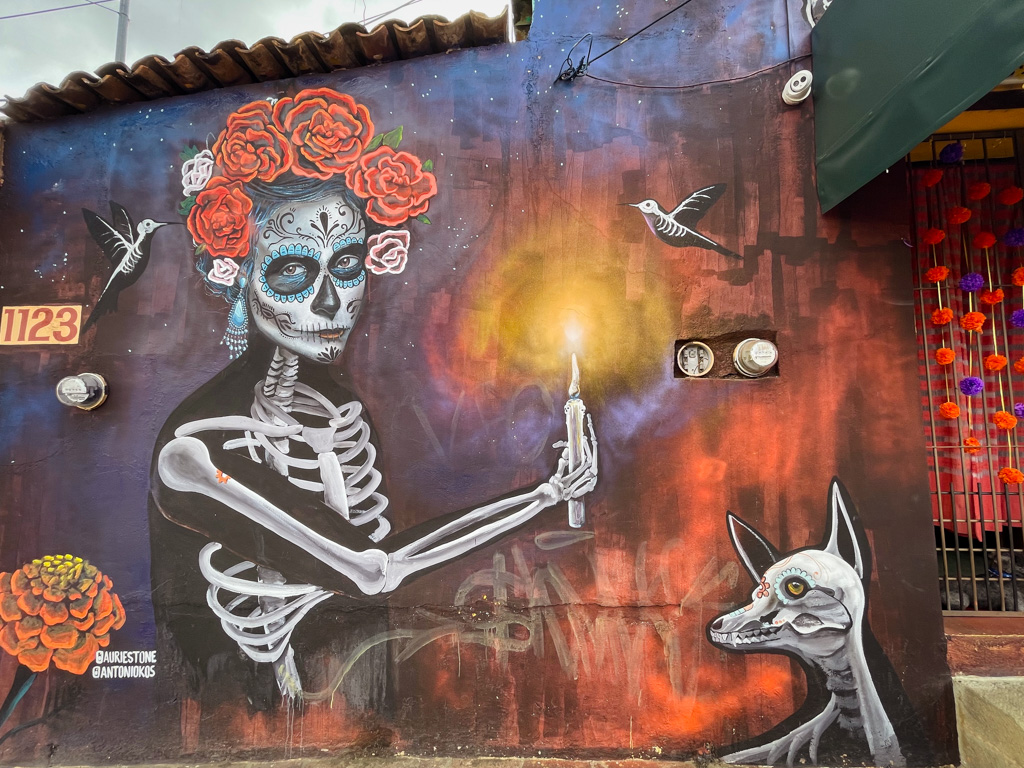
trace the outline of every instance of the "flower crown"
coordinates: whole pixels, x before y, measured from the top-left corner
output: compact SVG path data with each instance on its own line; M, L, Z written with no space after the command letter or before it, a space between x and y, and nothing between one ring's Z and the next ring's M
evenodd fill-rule
M191 146L181 153L183 195L178 212L185 216L198 254L212 257L207 277L212 283L234 287L242 261L250 254L252 201L245 184L252 182L272 183L284 174L323 181L342 174L351 192L366 201L365 212L370 219L386 227L398 227L413 218L429 225L426 213L437 188L432 164L398 148L403 136L403 126L377 136L367 108L348 95L326 88L315 88L272 102L255 100L232 113L210 150ZM366 267L375 274L403 272L408 257L409 231L404 229L388 229L367 239Z

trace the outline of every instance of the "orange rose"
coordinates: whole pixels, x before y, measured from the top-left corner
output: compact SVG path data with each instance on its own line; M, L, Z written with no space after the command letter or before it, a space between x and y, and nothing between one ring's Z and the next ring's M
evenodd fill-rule
M984 304L992 306L1003 301L1004 297L1004 293L1002 289L989 290L985 289L979 295L979 301Z
M986 320L986 316L982 313L978 312L968 312L960 318L959 323L961 328L967 331L979 331L983 326Z
M937 266L929 269L925 272L924 279L928 282L938 283L946 279L949 275L950 269L945 266Z
M438 192L435 175L422 169L422 164L418 158L404 151L398 151L386 145L382 146L364 155L346 171L346 183L360 197L368 200L366 212L371 219L386 226L395 226L426 212L431 198Z
M228 117L226 127L220 134L213 147L213 154L224 170L224 175L234 180L249 181L255 178L265 182L273 181L290 167L292 161L287 139L273 121L273 107L266 101L256 101L242 107Z
M187 225L196 244L205 246L212 256L243 258L249 253L250 226L248 217L253 207L252 201L244 191L241 183L221 177L214 177L196 197L196 203L189 212Z
M960 414L960 408L955 402L943 402L939 408L939 414L942 418L951 420L959 418Z
M953 362L955 358L955 354L953 350L949 348L940 348L936 350L935 355L936 362L942 365L947 365Z
M1024 480L1024 473L1014 468L1007 467L1002 469L998 472L998 476L1005 484L1012 485L1021 484Z
M1001 370L1006 367L1008 361L1006 357L998 354L990 354L984 358L984 367L987 371L996 372Z
M934 310L931 316L931 323L936 326L941 326L949 324L952 320L954 315L951 309L947 307Z
M34 672L42 672L52 663L58 668L80 675L84 673L100 648L109 645L109 633L123 626L126 617L120 599L112 590L111 580L82 558L65 555L53 555L34 560L12 573L0 572L0 647Z
M996 411L992 416L991 421L997 428L1005 430L1011 430L1017 425L1017 418L1011 413L1007 411Z
M350 96L325 87L300 91L294 98L283 98L274 105L274 122L291 143L293 155L292 172L300 176L325 180L336 174L343 172L359 157L373 137L374 129L367 107L357 102Z
M973 437L969 437L964 440L964 452L973 455L979 453L981 450L981 445L979 440Z

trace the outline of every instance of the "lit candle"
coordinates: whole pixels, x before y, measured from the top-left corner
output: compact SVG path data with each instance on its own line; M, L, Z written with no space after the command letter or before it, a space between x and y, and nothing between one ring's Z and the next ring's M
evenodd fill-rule
M571 362L571 379L568 390L569 398L565 405L569 466L570 473L583 463L584 417L587 408L580 397L579 372L576 355L572 353ZM568 504L568 520L570 527L579 528L585 523L585 507L583 499L569 499Z

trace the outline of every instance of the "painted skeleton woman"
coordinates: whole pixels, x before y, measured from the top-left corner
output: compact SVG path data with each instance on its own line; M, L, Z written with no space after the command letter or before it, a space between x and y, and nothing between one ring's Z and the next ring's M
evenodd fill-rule
M181 671L197 681L218 667L242 661L266 681L258 687L296 699L318 674L304 657L323 651L326 632L333 656L358 641L358 630L346 642L336 616L355 610L359 626L379 631L386 614L372 615L386 594L425 570L442 565L517 528L548 507L589 492L596 482L597 464L593 432L582 464L570 473L564 451L550 480L474 509L448 514L392 536L386 514L388 502L374 433L360 400L338 385L335 362L357 324L369 281L405 270L414 220L427 223L425 213L438 188L430 164L399 148L401 129L377 135L368 109L348 95L320 87L271 103L257 100L234 112L210 150L189 150L183 172L186 213L204 282L231 305L225 341L235 361L178 407L157 438L151 480L154 605L163 648L172 647ZM325 605L340 603L333 619L324 623Z

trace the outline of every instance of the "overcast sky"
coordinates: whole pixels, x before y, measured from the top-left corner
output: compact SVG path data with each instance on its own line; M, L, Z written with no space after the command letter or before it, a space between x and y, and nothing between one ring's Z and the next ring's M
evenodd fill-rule
M503 0L323 0L130 0L130 21L126 57L129 64L151 53L168 57L191 44L206 49L225 39L238 39L250 44L271 34L285 39L309 30L327 32L346 22L372 19L366 26L376 26L378 15L408 21L429 13L454 18L473 8L494 16L509 3ZM0 94L20 98L28 88L39 82L58 84L69 73L80 70L90 71L114 59L119 0L53 12L15 18L5 17L88 2L84 0L0 0Z

